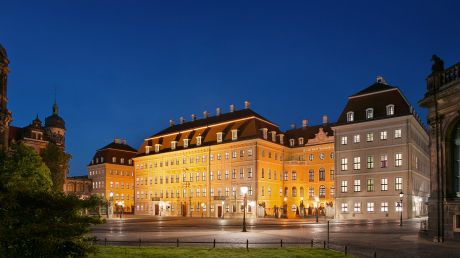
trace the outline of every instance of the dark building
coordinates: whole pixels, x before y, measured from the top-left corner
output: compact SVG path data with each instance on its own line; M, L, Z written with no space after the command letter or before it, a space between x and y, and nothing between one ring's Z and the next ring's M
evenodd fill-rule
M418 103L423 107L428 108L428 121L430 128L431 152L431 191L428 203L428 213L429 217L426 235L436 241L442 242L446 239L453 239L460 240L460 62L444 70L443 61L438 57L434 55L433 60L432 72L427 79L427 91L424 98Z
M8 137L9 129L9 125L12 119L11 112L7 108L7 101L8 103L7 94L7 78L9 70L8 68L9 62L6 51L0 43L0 149L5 152L8 148L8 143L9 135Z
M67 177L65 181L64 188L64 192L68 194L73 194L78 196L83 199L88 197L91 195L92 185L92 180L87 177L89 176L75 176L73 177Z

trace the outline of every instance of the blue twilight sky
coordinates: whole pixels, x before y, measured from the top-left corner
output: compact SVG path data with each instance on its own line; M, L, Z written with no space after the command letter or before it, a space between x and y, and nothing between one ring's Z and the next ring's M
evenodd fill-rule
M328 114L331 120L335 121L345 104L348 96L373 83L376 75L383 75L388 83L400 87L413 106L425 93L425 78L430 73L432 53L439 54L448 66L460 61L460 21L458 17L460 1L217 1L58 1L1 1L0 6L0 43L7 49L10 60L9 93L9 107L13 113L13 126L27 126L37 113L42 120L51 113L55 86L61 116L65 119L67 128L67 151L73 154L70 175L86 175L86 165L96 150L112 141L114 137L126 138L133 147L138 148L144 138L167 126L169 120L184 116L188 121L192 112L201 116L204 109L214 114L216 107L222 107L226 113L231 103L242 109L244 100L250 100L254 110L286 130L293 121L299 124L304 117L312 123L320 123L322 114ZM423 118L427 113L418 108Z

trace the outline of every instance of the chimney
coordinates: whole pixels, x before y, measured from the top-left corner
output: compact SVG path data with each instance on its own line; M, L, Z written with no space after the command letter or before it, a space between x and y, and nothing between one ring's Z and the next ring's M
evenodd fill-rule
M216 116L219 116L221 113L221 108L216 108Z
M250 107L250 102L249 101L245 101L244 103L245 109L249 109Z
M322 119L323 125L328 124L328 116L327 115L323 115Z
M302 121L302 127L305 128L308 126L308 121L309 120L305 119L303 120Z
M174 126L174 120L170 119L172 120L169 120L169 125L170 127Z
M296 124L294 123L291 124L291 129L295 129L296 128Z
M377 77L376 75L376 82L379 83L387 85L387 83L383 77L383 76L378 75Z
M208 113L209 112L205 111L203 112L203 116L205 119L208 118Z
M185 119L182 117L179 118L179 123L182 124L185 122Z
M197 116L194 114L191 115L191 120L194 121L195 121Z
M122 139L122 144L126 145L127 143L126 139Z
M114 143L118 143L116 144L120 143L120 139L119 138L115 138L114 141Z
M235 106L236 105L232 104L230 106L230 112L234 112L235 110Z

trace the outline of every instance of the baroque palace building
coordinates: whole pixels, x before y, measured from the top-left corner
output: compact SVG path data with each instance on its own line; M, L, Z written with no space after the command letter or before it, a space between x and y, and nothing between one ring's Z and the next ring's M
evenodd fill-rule
M115 139L114 141L96 151L90 163L87 167L88 173L88 177L92 182L92 194L95 194L101 197L107 201L109 205L109 213L112 212L118 213L122 211L129 213L133 212L134 202L134 167L133 158L136 156L137 150L128 145L125 140Z
M336 185L338 189L336 199L336 219L405 219L428 214L426 204L429 193L429 175L430 171L428 149L429 140L426 130L410 104L398 88L388 85L382 77L377 77L377 82L357 93L349 97L347 103L334 127L336 159L335 167L337 172Z
M434 63L432 67L432 72L427 79L427 91L424 98L418 103L423 107L428 108L428 123L430 127L431 153L431 186L430 197L428 203L428 221L427 230L425 236L439 242L446 240L460 240L460 62L444 70L444 63L440 58L434 55L432 59Z
M189 123L182 117L177 125L170 121L170 126L146 139L138 151L138 155L134 158L135 168L135 196L136 214L146 214L160 216L200 216L225 218L242 216L245 208L249 217L279 216L292 218L314 213L317 205L319 213L324 214L328 205L332 205L334 190L333 182L334 166L333 134L325 116L323 125L309 127L305 119L301 128L281 131L278 126L250 109L247 101L243 110L236 110L232 104L229 113L224 113L218 108L215 116L209 116L208 112L204 112L202 120L193 114ZM247 189L247 194L243 193L242 189Z

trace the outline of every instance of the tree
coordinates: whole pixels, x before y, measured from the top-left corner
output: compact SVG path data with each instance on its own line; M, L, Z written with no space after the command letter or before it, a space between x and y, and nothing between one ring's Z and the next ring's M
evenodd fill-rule
M43 161L49 169L51 173L51 177L53 182L54 189L58 191L63 191L63 188L67 174L68 168L68 163L71 159L71 155L67 153L61 148L57 146L53 143L48 143L45 149L40 150L40 156L42 157Z
M96 208L101 202L100 198L92 197L86 200L81 200L72 195L67 195L60 191L54 190L52 186L51 174L38 155L32 149L20 144L12 146L10 151L6 154L0 154L0 257L82 257L94 250L93 239L87 236L91 223L101 223L100 219L84 215L83 210Z

